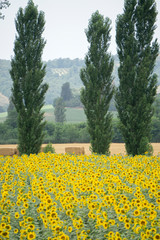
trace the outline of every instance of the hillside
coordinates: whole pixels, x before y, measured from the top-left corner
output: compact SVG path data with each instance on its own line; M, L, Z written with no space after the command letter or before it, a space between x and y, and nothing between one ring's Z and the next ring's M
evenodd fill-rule
M84 65L84 60L78 59L79 58L72 60L68 58L64 59L59 58L61 59L56 59L45 62L46 66L46 75L43 82L47 82L49 84L49 88L46 94L46 104L52 104L54 99L58 97L60 94L62 85L66 82L69 82L71 88L76 90L80 90L83 85L79 76L80 70ZM9 72L10 68L10 61L8 60L0 60L0 87L1 85L0 92L1 94L8 98L10 97L11 93L12 80L11 80ZM114 79L114 83L117 87L118 84L118 80L117 71L119 63L118 60L117 56L114 56L114 62L115 60L113 75ZM158 76L158 85L160 85L160 54L157 59L155 70ZM4 98L4 102L2 99L0 102L0 106L2 106L6 105L6 98Z
M8 97L7 97L0 93L0 106L1 110L0 108L1 111L0 112L6 111L9 103Z
M51 61L45 62L46 66L46 75L43 82L47 82L49 84L49 88L46 94L46 104L51 104L53 103L53 99L58 97L60 94L62 85L66 82L69 82L72 89L76 89L78 90L82 87L82 83L79 76L80 69L84 66L84 61L79 59L77 59L71 60L67 58L68 59L56 59ZM9 72L10 68L10 61L8 60L0 60L0 83L1 87L0 89L0 93L9 98L11 94L11 90L12 82ZM4 106L2 102L0 102L0 106Z
M72 89L79 89L82 87L82 83L79 76L80 69L84 66L84 61L79 59L77 59L71 60L67 58L68 59L57 59L50 61L46 62L47 67L46 68L46 75L44 81L48 83L49 84L49 88L46 95L46 102L47 104L51 104L53 103L53 99L59 97L60 95L62 85L66 82L69 82Z

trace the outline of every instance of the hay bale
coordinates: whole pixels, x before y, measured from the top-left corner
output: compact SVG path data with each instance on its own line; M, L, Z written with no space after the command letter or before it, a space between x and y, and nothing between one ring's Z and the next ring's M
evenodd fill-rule
M2 148L0 148L0 155L8 156L6 155L12 156L16 154L18 154L18 152L16 148L12 148L6 147L7 148L4 147Z
M74 154L78 155L85 154L85 152L84 147L66 147L65 149L65 153L71 154L75 153Z

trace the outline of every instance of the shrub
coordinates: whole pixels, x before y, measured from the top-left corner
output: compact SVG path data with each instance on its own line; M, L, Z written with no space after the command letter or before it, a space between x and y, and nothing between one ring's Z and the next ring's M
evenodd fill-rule
M45 153L52 152L50 153L55 153L55 148L51 145L53 144L49 143L44 147L43 152Z

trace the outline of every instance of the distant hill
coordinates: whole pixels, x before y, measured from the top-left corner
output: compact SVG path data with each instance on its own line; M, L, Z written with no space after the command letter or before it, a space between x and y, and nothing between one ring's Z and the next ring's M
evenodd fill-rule
M66 82L69 82L71 88L77 91L79 91L83 85L81 80L79 76L80 70L84 65L84 60L78 59L79 58L72 60L66 57L65 59L59 58L61 59L56 59L45 62L46 66L46 75L43 82L47 82L49 84L49 88L46 94L46 104L52 104L54 99L60 96L61 89L62 85ZM0 60L0 93L9 99L11 92L12 81L10 77L9 71L11 67L10 66L10 61L8 60ZM115 55L114 58L114 63L115 61L113 74L114 78L114 83L117 87L119 81L118 79L117 72L119 64L117 55ZM155 71L157 73L158 77L158 85L160 85L160 56L158 56L156 64ZM6 98L4 98L4 102L0 100L0 106L6 105Z
M64 59L57 59L50 61L46 62L47 67L46 68L46 75L44 79L44 81L48 83L49 84L49 88L46 94L46 103L48 104L52 104L54 99L60 96L61 90L62 85L66 82L68 82L70 83L70 87L73 89L79 90L82 86L82 84L81 80L79 76L80 70L84 65L84 61L79 59L69 60L71 59L68 58Z
M9 103L8 97L7 97L0 93L0 107L1 109L0 109L0 112L2 112L2 109L3 109L3 111L6 111ZM2 108L1 107L2 107Z
M71 59L68 58L64 59L56 59L51 61L45 62L46 66L46 75L43 82L47 82L49 84L49 88L46 94L46 104L52 104L54 99L60 96L61 89L62 85L66 82L70 82L70 88L78 90L82 87L82 83L79 76L80 69L84 66L84 61L79 59L69 60ZM0 60L0 93L1 93L8 98L10 97L11 93L12 81L9 72L10 68L11 68L9 60ZM2 104L0 101L0 105Z

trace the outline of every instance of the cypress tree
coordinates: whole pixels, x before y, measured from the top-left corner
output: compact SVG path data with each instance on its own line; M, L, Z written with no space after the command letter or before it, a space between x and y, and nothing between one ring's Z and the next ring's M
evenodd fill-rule
M72 97L72 92L70 88L70 84L71 83L67 82L63 84L61 90L61 97L65 103L65 101L69 101Z
M54 114L55 116L55 121L60 123L64 123L66 119L65 111L66 113L66 111L64 102L62 98L60 97L61 98L57 98L55 104Z
M18 116L19 149L20 154L38 153L40 149L43 139L43 129L46 122L43 121L44 117L41 109L44 104L44 100L45 94L48 88L48 85L43 83L43 79L45 75L45 64L44 66L41 59L42 55L43 49L45 45L45 40L41 37L44 30L45 23L44 16L44 12L38 12L38 8L34 4L32 0L29 0L27 7L23 10L22 8L19 9L15 23L17 32L17 34L14 45L14 56L11 61L11 69L10 74L13 81L12 94L12 100L15 106Z
M100 154L104 154L109 153L109 149L112 138L112 125L111 123L112 117L108 110L109 108L110 101L113 95L112 74L114 62L112 57L108 52L109 45L111 37L110 36L110 29L111 22L109 18L105 18L97 11L92 14L86 34L88 42L90 44L88 52L85 58L85 67L81 69L80 77L84 85L84 87L81 92L81 100L84 106L84 110L87 118L88 129L91 139L91 147L93 152Z
M143 154L147 151L151 151L150 138L150 127L153 110L152 106L156 93L157 76L154 72L155 61L159 51L157 40L153 40L154 31L156 27L155 24L157 14L155 0L125 0L124 13L117 17L116 30L116 40L120 65L118 71L118 73L120 84L116 92L115 98L120 122L121 129L125 143L127 153L132 155Z

